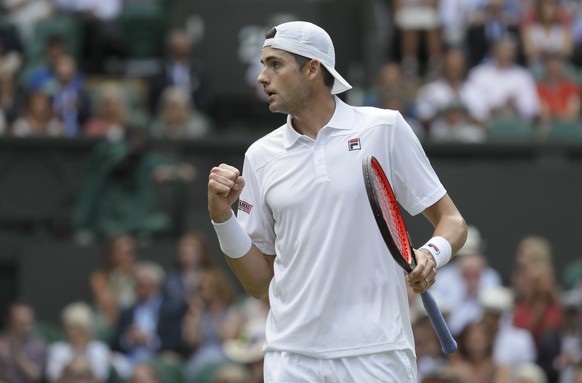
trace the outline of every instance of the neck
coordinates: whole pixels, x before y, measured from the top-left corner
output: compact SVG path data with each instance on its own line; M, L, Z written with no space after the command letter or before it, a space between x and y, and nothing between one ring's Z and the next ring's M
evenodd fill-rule
M291 114L293 127L300 133L305 135L313 139L316 139L318 133L331 119L335 111L336 106L334 96L328 93L311 99L299 113L295 114Z

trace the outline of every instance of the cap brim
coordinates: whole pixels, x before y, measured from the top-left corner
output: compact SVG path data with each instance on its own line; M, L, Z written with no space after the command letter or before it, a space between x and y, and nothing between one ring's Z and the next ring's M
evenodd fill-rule
M338 94L346 91L352 89L352 87L335 69L335 68L329 66L323 63L321 63L332 75L335 79L333 87L331 93L334 94Z

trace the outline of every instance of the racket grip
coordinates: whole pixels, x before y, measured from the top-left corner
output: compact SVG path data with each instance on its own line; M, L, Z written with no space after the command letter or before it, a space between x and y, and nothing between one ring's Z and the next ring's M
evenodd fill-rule
M428 291L421 294L422 301L432 325L436 333L440 343L442 351L447 354L454 353L457 349L457 344L451 333L432 295Z

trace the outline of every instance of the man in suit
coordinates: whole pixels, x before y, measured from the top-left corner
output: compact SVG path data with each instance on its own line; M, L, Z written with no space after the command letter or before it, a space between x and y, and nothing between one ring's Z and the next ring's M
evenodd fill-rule
M181 326L177 326L181 321L186 309L185 305L177 305L170 300L163 296L161 287L164 279L164 270L158 264L147 261L137 263L135 270L135 283L136 303L123 311L118 323L113 342L112 348L125 354L132 364L150 360L161 352L169 351L179 354L183 352L184 348L181 336Z
M211 115L214 104L214 94L209 80L204 71L202 63L192 59L191 54L192 41L184 31L175 31L169 35L167 42L167 57L160 71L149 79L149 98L148 102L151 115L157 114L162 93L169 86L175 86L183 89L189 94L194 105L197 109L207 114Z

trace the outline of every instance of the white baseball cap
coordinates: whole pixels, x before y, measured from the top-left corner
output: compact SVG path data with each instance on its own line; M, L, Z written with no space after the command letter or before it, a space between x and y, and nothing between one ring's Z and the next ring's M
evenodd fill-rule
M331 94L337 94L348 90L353 87L335 70L335 52L332 40L326 31L320 27L312 23L301 21L294 21L281 24L275 27L276 33L274 37L266 39L262 48L269 47L279 49L302 56L319 61L332 75L335 79Z

